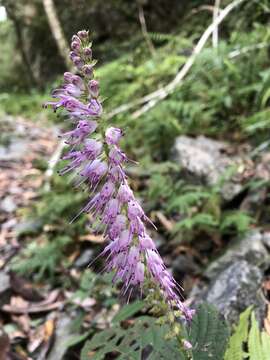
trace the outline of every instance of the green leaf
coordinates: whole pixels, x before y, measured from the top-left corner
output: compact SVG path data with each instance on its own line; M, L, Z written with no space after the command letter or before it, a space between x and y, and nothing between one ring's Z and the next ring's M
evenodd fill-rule
M72 336L72 338L68 339L63 345L63 347L68 348L73 346L81 342L87 338L92 332L92 330L89 330L89 331L83 334L79 335L80 334Z
M229 329L227 324L214 307L210 304L204 303L198 309L192 321L189 338L193 346L192 354L193 356L193 360L207 360L211 359L216 360L223 360L223 358L228 340L229 336Z
M145 306L145 303L142 301L136 301L132 303L124 306L114 317L112 321L114 323L120 322L127 319L135 314Z
M175 339L165 340L165 336L169 331L168 325L161 326L156 324L156 319L145 316L136 319L134 325L127 329L123 329L119 326L105 330L97 334L89 341L87 341L81 353L81 360L102 360L108 357L111 353L118 354L117 359L128 360L141 360L143 355L147 353L148 355L147 360L154 360L158 359L165 360L188 360L182 351L179 349L179 345Z
M255 315L253 312L251 315L251 328L249 334L248 340L248 344L249 354L250 360L268 360L269 358L269 353L267 358L265 357L264 356L260 337L260 333L258 324L256 320Z
M231 337L229 341L229 345L227 350L225 356L224 360L240 360L244 359L245 355L244 351L243 350L243 343L247 341L248 335L249 324L249 320L252 308L253 307L248 307L240 316L240 318L239 323L236 328L234 333Z
M270 337L264 330L261 334L262 348L262 350L263 354L265 360L266 359L269 357L270 351Z
M240 360L248 358L250 360L268 360L270 352L270 336L264 331L260 332L258 324L253 311L251 313L252 307L248 307L240 316L239 323L235 329L234 333L230 339L228 348L226 352L224 360ZM246 348L247 352L243 350Z

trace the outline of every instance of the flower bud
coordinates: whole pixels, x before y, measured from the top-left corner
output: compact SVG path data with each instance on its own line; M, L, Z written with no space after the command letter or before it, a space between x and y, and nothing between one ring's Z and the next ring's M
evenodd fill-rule
M73 74L69 72L65 72L64 75L64 81L67 83L71 83L73 79L74 75Z
M117 145L122 135L122 133L121 129L113 127L111 127L107 129L105 134L106 142L109 145Z
M72 51L71 51L69 55L70 59L73 61L78 55L76 52Z
M74 52L78 52L80 48L81 45L80 42L74 41L71 43L71 48Z
M80 31L77 33L77 34L80 39L86 39L88 36L88 31L84 30Z
M91 76L93 73L93 67L90 65L84 65L82 68L83 73L88 76Z
M184 339L183 338L182 342L184 349L188 350L192 349L192 344L188 341Z
M85 48L84 48L83 52L84 50L84 55L88 57L87 58L91 59L92 57L92 49L89 47Z
M73 75L72 79L71 80L72 84L73 84L78 87L81 88L83 88L83 81L81 77L77 75Z
M90 80L88 84L88 86L90 93L92 97L97 98L99 94L99 85L98 81L94 80Z
M72 38L72 42L76 41L74 42L80 42L81 41L79 37L77 35L73 35Z
M82 68L84 63L83 63L82 59L78 56L77 56L72 59L72 60L75 66L79 69L80 69Z

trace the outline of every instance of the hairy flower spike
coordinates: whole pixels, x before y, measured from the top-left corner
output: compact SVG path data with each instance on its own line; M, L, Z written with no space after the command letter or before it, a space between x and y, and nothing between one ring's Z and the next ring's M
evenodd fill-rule
M108 127L104 129L104 122L101 117L102 107L99 97L99 83L94 78L94 71L95 61L92 61L92 51L88 33L85 29L72 37L70 57L81 76L68 72L64 73L64 84L53 92L54 101L50 101L46 105L52 107L55 111L60 108L64 110L75 127L62 135L69 146L69 151L61 158L69 163L60 171L61 175L74 170L77 176L77 185L86 184L90 190L91 195L87 203L80 212L92 213L96 229L102 230L109 243L100 254L106 257L105 271L114 271L114 282L119 280L123 282L122 293L130 296L134 287L139 287L142 293L145 280L150 279L160 291L171 307L176 307L187 320L191 320L194 311L187 308L179 299L179 286L166 268L164 263L158 252L152 239L147 232L145 222L152 224L151 220L147 217L129 185L124 165L129 160L118 145L124 133L121 129L114 127ZM187 341L184 346L189 349Z

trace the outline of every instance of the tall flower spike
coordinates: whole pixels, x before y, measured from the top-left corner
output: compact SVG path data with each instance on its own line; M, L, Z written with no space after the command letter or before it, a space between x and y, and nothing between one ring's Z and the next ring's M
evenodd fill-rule
M182 303L179 297L180 289L173 277L166 268L164 263L158 252L152 239L147 232L145 224L147 222L153 225L151 220L147 217L129 185L125 169L125 163L129 161L119 144L124 132L119 128L105 125L101 116L102 112L102 107L99 97L99 83L94 78L94 66L96 62L92 60L92 51L88 31L82 30L72 37L70 57L81 76L70 73L64 73L64 84L53 92L52 96L57 100L46 103L56 111L59 107L67 114L72 124L75 124L74 129L62 134L70 150L61 158L69 163L60 171L60 175L75 170L77 185L86 184L91 192L87 203L80 212L92 213L96 229L102 229L108 244L100 254L106 257L105 271L114 271L114 281L122 281L122 292L130 297L134 287L139 287L143 293L145 280L150 279L160 291L171 307L177 307L187 320L191 320L193 312Z

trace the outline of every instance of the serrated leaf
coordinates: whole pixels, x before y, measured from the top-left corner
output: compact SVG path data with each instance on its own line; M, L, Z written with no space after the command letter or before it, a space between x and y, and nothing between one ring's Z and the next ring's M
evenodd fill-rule
M139 360L142 358L142 354L147 350L148 357L144 359L151 360L161 359L164 360L187 360L185 356L179 348L179 345L175 339L165 340L165 336L169 330L168 326L161 326L156 324L156 319L146 316L136 319L134 325L127 329L123 329L119 326L103 331L97 334L89 341L87 341L81 353L81 360L103 360L112 353L118 354L118 359L123 359Z
M264 359L268 359L268 358L270 354L270 337L264 330L261 334L262 347L262 351L263 353Z
M190 332L190 340L193 346L192 354L193 356L193 360L207 360L211 359L216 360L222 360L224 355L229 336L229 329L227 324L217 311L212 305L204 303L198 309L192 321Z
M114 323L120 322L123 321L137 313L140 310L145 306L145 303L142 301L136 301L132 303L124 306L114 317L112 321Z
M268 360L269 358L269 353L267 358L264 357L264 355L261 342L260 335L259 327L254 314L253 312L251 315L251 328L249 334L248 340L248 344L249 354L250 360Z
M246 356L246 355L243 350L243 343L247 341L248 337L249 324L249 320L252 308L253 307L248 307L240 316L239 324L237 326L234 333L231 337L229 341L229 345L227 350L225 356L224 360L243 360Z

